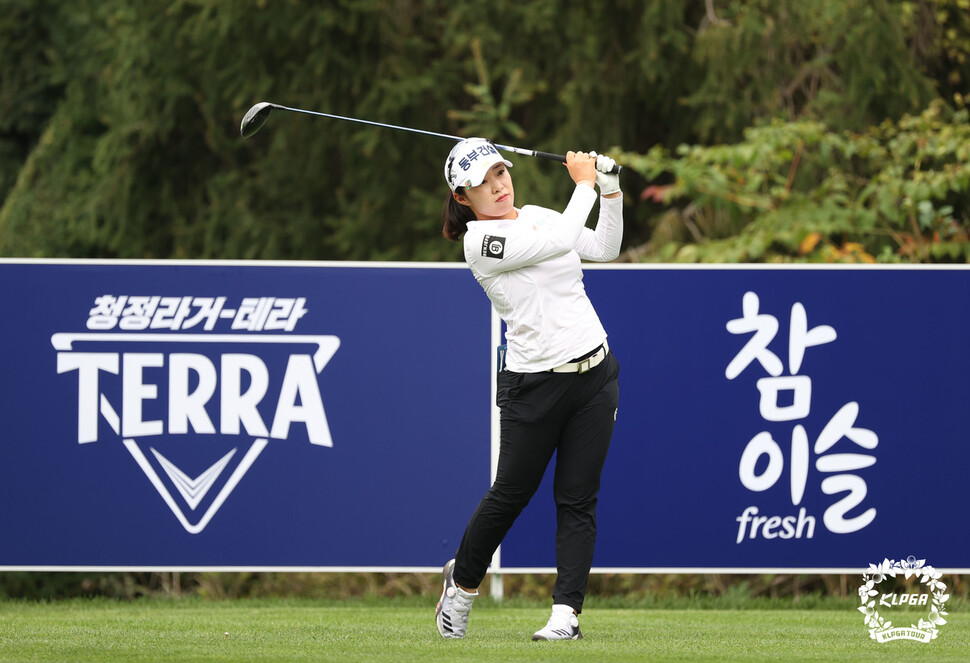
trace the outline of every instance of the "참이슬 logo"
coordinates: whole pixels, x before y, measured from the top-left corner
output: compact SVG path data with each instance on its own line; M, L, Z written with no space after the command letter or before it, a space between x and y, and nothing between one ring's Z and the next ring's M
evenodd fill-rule
M870 564L868 572L863 574L863 584L857 589L862 604L857 608L864 616L864 623L869 629L870 638L880 643L901 639L906 639L927 643L938 637L940 626L947 624L945 604L949 597L946 586L942 581L942 573L910 555L906 560L893 560L885 559L879 564ZM899 576L919 578L920 591L907 593L887 591L888 586L879 587L885 580ZM894 625L888 616L892 611L905 611L913 608L919 615L918 621L907 626ZM924 586L928 592L922 592Z
M727 321L725 330L735 336L751 335L726 366L724 376L730 382L755 373L756 403L763 428L749 439L739 457L737 476L742 486L752 494L770 492L791 503L791 511L770 513L757 504L747 504L735 520L738 524L736 543L815 538L816 514L811 512L811 499L820 493L827 504L820 516L821 528L833 535L848 535L864 529L876 521L877 509L869 504L868 469L876 464L879 435L869 425L859 401L846 399L839 408L819 414L818 378L805 369L804 360L808 352L822 352L839 337L831 324L809 324L809 312L802 302L791 303L787 334L780 334L781 350L787 349L788 369L771 345L784 327L777 316L762 310L759 294L749 290L742 295L741 316ZM775 439L779 425L791 427L787 438ZM821 481L814 485L808 478L822 475Z

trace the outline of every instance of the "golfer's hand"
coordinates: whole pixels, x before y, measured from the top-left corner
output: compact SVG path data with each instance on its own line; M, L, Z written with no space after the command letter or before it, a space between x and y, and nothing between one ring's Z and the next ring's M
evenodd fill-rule
M619 176L610 172L616 165L615 160L605 155L598 155L594 151L589 154L595 158L596 168L596 180L599 187L601 195L605 197L617 197L620 192Z
M592 187L596 181L596 158L585 152L577 152L569 151L566 155L566 160L565 165L572 180L578 185L585 182Z

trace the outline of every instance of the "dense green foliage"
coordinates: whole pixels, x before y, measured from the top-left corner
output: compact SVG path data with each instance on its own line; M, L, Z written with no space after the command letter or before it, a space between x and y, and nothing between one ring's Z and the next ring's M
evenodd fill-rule
M712 262L941 262L970 262L968 211L970 207L970 126L967 109L952 113L937 104L921 115L874 127L862 134L837 133L816 122L775 123L746 131L746 140L736 145L680 148L675 155L659 147L644 156L624 155L620 158L649 176L673 173L673 184L654 187L647 193L660 202L682 201L685 205L661 218L651 244L640 249L642 259Z
M970 92L970 0L751 0L570 2L551 0L444 3L433 0L335 0L316 4L289 0L76 0L0 0L0 256L459 260L458 248L440 238L439 213L446 191L440 172L448 141L292 114L274 114L260 133L244 142L237 132L244 111L261 100L557 152L575 149L615 150L630 167L625 177L628 255L653 260L869 260L967 260L970 188L965 174L967 119L961 96ZM561 206L570 183L556 164L518 157L514 173L519 202Z

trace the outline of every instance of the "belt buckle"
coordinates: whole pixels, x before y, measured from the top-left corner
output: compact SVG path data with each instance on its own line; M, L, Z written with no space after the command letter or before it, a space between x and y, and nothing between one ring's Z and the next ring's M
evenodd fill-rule
M578 369L577 373L580 374L584 373L590 370L591 366L592 357L591 357L580 362L579 363Z

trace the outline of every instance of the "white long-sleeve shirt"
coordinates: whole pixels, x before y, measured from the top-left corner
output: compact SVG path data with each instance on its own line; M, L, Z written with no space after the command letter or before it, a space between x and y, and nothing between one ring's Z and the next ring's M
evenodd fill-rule
M469 222L464 239L464 255L467 263L508 328L506 363L509 370L526 373L546 371L588 353L603 343L607 335L584 289L581 259L600 262L612 260L618 256L622 237L622 196L614 199L600 198L600 211L595 230L586 228L585 223L597 198L596 190L584 185L577 185L563 213L536 206L523 206L516 219Z

